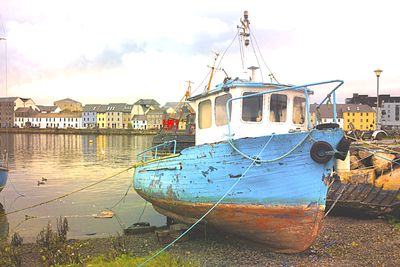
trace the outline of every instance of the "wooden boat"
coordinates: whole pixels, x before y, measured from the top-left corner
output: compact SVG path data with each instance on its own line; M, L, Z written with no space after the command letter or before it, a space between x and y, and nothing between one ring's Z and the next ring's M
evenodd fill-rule
M347 155L348 143L344 138L342 130L335 123L319 125L312 129L309 108L309 97L312 93L311 89L323 85L335 86L321 104L331 96L335 107L335 91L343 82L338 80L295 86L274 83L256 82L254 72L251 79L225 79L223 83L198 95L189 98L196 112L196 144L177 153L175 140L148 149L138 155L140 163L134 172L134 187L137 193L152 204L156 211L177 221L188 223L198 223L199 219L211 226L264 244L275 251L287 253L302 252L314 242L320 228L324 214L326 196L335 158L343 158ZM241 21L243 50L249 45L249 24L247 12ZM162 145L173 145L172 153L167 156L157 154ZM332 118L336 118L335 110Z

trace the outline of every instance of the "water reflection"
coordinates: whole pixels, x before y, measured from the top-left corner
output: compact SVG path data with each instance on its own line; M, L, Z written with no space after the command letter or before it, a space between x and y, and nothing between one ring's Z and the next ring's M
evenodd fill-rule
M119 136L32 134L8 134L6 145L9 152L9 181L6 187L0 194L1 199L7 212L43 202L83 187L119 172L133 165L137 154L147 147L151 145L151 137L143 136ZM60 216L67 216L71 228L69 237L81 237L90 235L105 236L121 231L121 227L117 219L95 219L93 215L107 208L111 207L121 199L132 182L132 170L122 174L99 185L51 203L19 213L8 215L11 231L19 233L25 240L32 241L49 220L53 223ZM142 211L145 202L131 188L125 199L114 209L123 226L128 226L136 221ZM164 223L164 217L158 214L152 209L151 205L147 205L143 219L159 226ZM47 181L41 184L37 183L43 179ZM26 197L19 197L18 191Z

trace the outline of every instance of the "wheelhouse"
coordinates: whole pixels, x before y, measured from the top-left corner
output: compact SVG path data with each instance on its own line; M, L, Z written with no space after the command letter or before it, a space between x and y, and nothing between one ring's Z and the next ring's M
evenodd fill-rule
M232 82L228 85L220 85L214 90L193 97L189 99L194 102L196 113L196 145L226 141L228 134L233 139L248 137L255 137L267 135L274 133L279 134L287 133L297 131L303 131L307 129L306 94L304 90L278 90L290 87L283 85L249 82Z

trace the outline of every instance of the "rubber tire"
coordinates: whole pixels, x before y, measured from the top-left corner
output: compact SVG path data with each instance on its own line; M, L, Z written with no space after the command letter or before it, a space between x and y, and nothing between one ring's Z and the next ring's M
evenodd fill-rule
M351 143L351 140L349 140L344 137L342 137L342 138L338 144L336 148L337 152L338 151L343 153L335 153L335 158L339 159L343 161L346 159L348 151L349 151Z
M333 150L332 146L328 143L324 141L316 141L312 146L310 151L310 155L313 160L318 163L323 164L327 163L328 161L332 159L333 155L329 155L325 153L329 151L333 151Z

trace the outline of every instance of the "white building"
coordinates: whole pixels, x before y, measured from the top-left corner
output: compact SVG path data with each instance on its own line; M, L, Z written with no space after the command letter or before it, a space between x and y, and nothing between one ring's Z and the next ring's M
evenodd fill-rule
M135 129L143 130L147 129L147 119L145 115L134 115L132 119L132 128Z
M14 121L14 125L18 127L24 127L47 128L58 128L62 129L67 128L73 128L77 129L82 128L82 118L80 113L57 113L39 113L34 115L22 116L16 116Z

